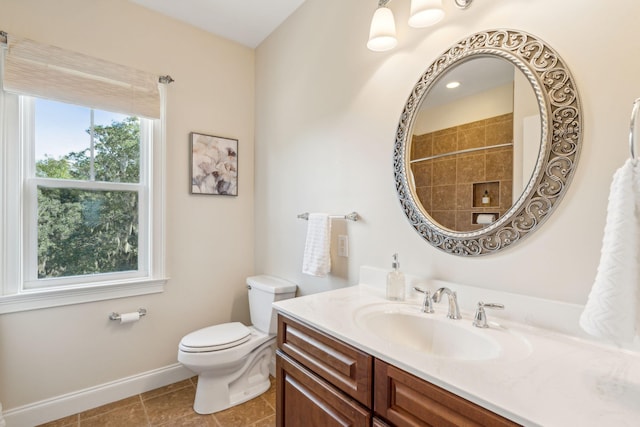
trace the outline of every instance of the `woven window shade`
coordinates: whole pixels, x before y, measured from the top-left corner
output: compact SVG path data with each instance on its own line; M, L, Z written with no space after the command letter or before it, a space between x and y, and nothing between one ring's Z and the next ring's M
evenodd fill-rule
M8 49L6 57L3 85L6 91L60 101L113 112L150 118L160 118L160 98L158 86L158 76L82 54L11 35L8 35Z

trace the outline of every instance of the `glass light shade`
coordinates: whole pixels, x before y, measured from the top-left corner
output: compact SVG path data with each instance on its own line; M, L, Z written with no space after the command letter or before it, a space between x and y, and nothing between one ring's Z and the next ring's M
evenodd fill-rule
M394 48L397 44L396 31L394 17L392 11L385 7L379 7L375 12L371 23L369 39L367 45L368 48L373 51L385 51Z
M444 15L444 11L442 7L442 0L412 0L411 2L410 17L408 22L409 26L416 28L421 28L433 25L443 19Z

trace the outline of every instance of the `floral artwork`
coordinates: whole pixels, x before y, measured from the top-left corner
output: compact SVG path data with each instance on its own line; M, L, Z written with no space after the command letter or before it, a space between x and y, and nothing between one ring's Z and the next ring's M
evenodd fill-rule
M191 137L192 162L191 167L192 180L191 185L191 194L224 195L237 196L238 192L237 186L238 154L238 140L208 135L192 132Z

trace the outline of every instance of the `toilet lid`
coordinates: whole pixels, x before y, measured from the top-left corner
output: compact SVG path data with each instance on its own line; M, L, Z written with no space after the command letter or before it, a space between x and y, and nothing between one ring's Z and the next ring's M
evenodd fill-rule
M192 352L207 352L220 350L237 346L249 340L251 332L249 328L239 322L233 322L207 327L193 332L183 337L180 343L180 347L183 351Z

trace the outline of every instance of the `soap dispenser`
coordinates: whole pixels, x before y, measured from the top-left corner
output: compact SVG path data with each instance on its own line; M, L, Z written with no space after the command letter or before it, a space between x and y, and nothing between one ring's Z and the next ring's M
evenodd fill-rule
M404 301L405 297L405 278L403 273L399 269L398 255L396 252L393 256L393 260L392 265L393 270L387 274L387 284L386 293L387 299L395 301Z
M490 203L490 196L488 192L488 190L485 190L483 195L482 198L482 204L487 205Z

